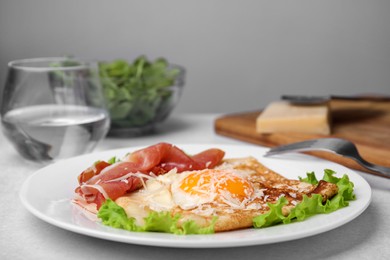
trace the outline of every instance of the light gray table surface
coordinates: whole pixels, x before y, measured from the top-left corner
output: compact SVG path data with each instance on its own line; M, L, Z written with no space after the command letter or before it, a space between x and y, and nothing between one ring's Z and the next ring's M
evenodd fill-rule
M348 223L336 229L317 235L292 241L266 245L229 248L203 249L168 248L127 244L90 237L68 231L44 222L33 215L23 207L18 195L21 186L24 180L41 166L28 163L22 160L2 134L0 134L0 172L1 176L0 187L1 200L0 205L0 259L131 259L231 259L364 259L390 259L390 179L383 178L363 173L361 174L371 186L373 195L371 204L360 216ZM213 128L213 122L217 114L180 114L174 115L163 124L157 134L143 137L121 139L117 138L107 138L99 144L95 151L101 151L109 149L149 145L162 141L178 144L237 144L250 145L239 141L216 135Z

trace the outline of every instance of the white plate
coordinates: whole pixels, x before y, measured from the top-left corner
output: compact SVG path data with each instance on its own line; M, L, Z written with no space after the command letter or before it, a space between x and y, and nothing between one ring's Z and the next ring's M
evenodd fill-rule
M74 195L74 189L78 186L77 175L97 160L106 160L114 156L120 157L131 151L141 148L137 147L130 149L113 150L76 157L53 164L39 170L29 177L24 183L20 192L20 197L24 205L32 214L45 221L58 227L78 233L98 238L128 243L157 246L197 248L231 247L266 244L297 239L314 235L336 228L352 220L361 214L368 206L371 200L371 188L363 178L353 171L340 165L302 154L291 154L276 158L263 158L266 148L244 145L240 146L234 145L177 145L188 153L193 154L212 147L223 149L226 153L226 158L254 156L267 166L289 178L295 179L299 176L305 177L307 172L315 171L317 178L322 178L324 169L331 169L336 171L338 176L348 174L355 187L356 200L350 202L349 206L332 213L313 216L305 221L259 229L250 229L206 235L190 235L182 236L155 232L139 233L111 228L92 221L87 218L76 208L70 202Z

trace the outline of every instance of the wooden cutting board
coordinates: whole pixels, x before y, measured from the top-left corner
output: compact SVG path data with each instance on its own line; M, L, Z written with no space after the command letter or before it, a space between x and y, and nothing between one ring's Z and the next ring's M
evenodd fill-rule
M372 163L390 167L390 102L366 101L348 101L332 100L330 104L332 123L332 134L329 136L314 134L280 133L270 134L258 134L255 129L257 116L262 112L260 111L243 112L225 115L216 119L214 126L217 134L252 143L270 147L311 139L329 137L337 137L346 139L355 143L362 157ZM309 154L344 165L351 168L367 172L370 172L363 168L351 159L346 158L327 152L306 152Z

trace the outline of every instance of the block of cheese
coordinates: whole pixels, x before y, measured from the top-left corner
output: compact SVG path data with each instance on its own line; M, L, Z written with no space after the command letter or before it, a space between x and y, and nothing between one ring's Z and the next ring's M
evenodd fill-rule
M291 132L298 133L319 134L327 135L331 133L329 108L328 104L310 105L294 105L286 101L277 101L269 104L257 118L256 125L256 131L259 133L282 133Z

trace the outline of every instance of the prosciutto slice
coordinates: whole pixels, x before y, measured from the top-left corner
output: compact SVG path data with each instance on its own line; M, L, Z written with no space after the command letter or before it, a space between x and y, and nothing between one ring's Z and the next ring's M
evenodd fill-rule
M178 173L185 171L192 170L200 170L208 168L212 168L219 164L224 156L224 151L215 148L206 150L193 156L188 155L176 146L168 143L159 143L129 154L119 162L112 164L102 161L98 162L81 173L78 177L79 185L75 191L86 203L95 203L98 210L105 199L109 198L113 200L129 192L139 189L142 185L144 178L151 174L157 175L164 174L176 167Z

